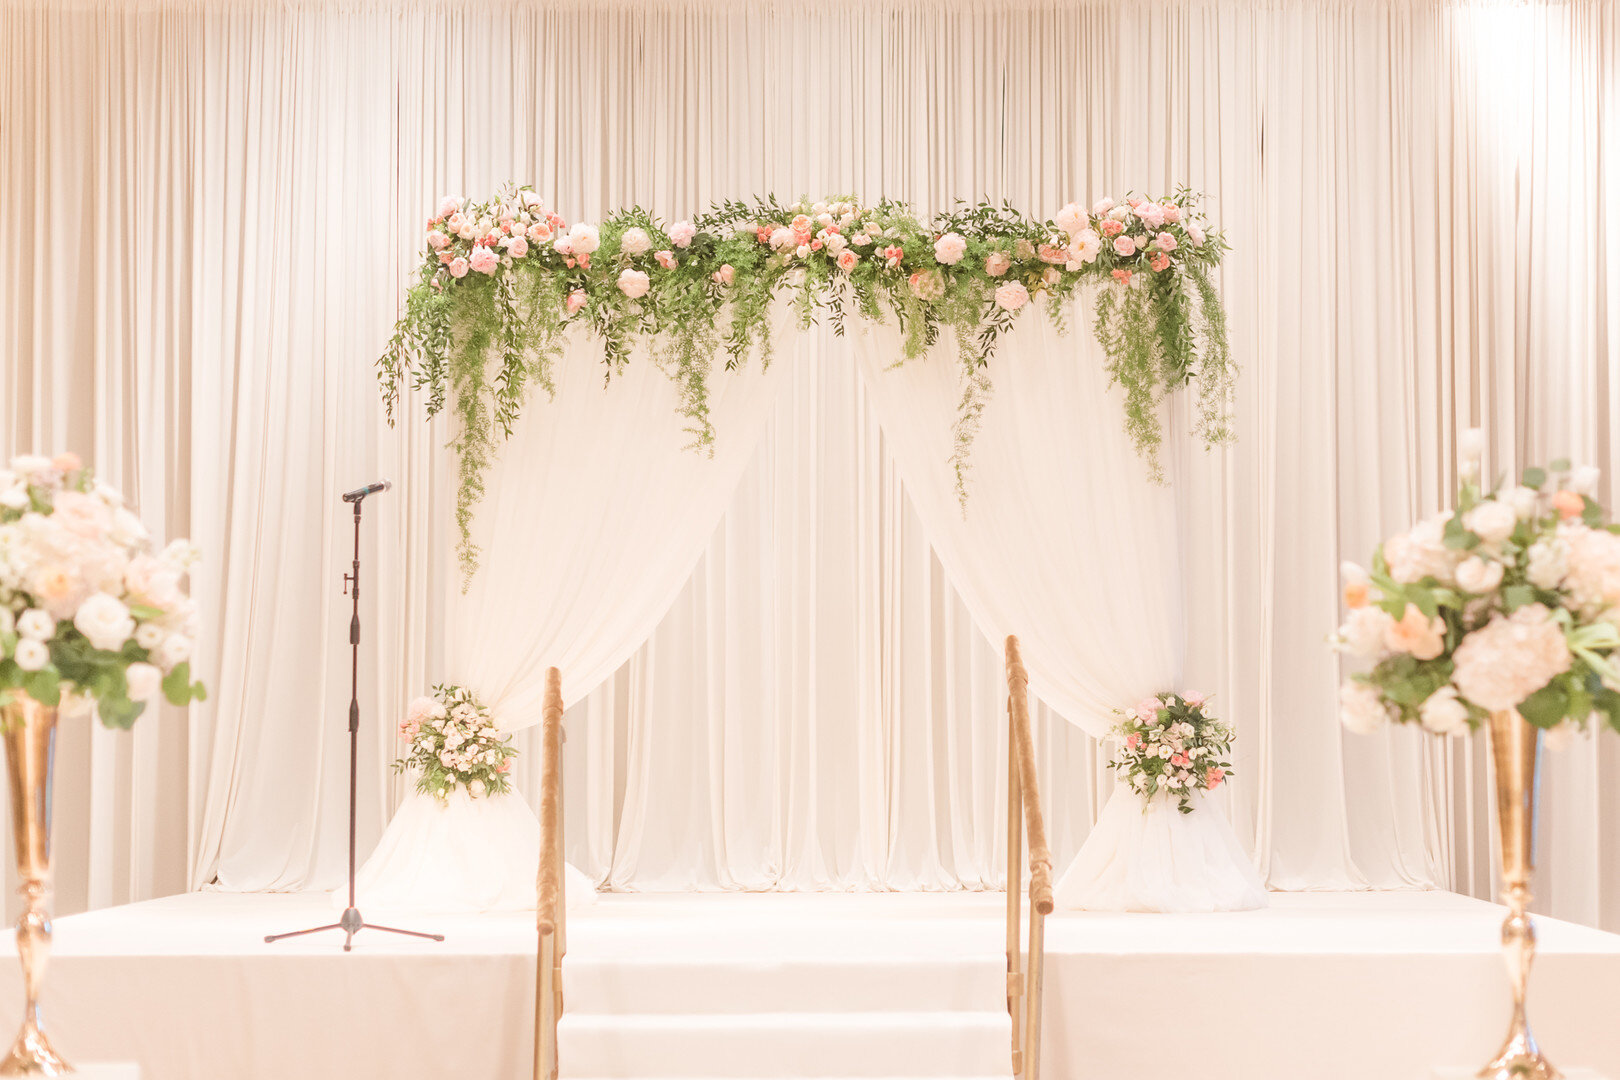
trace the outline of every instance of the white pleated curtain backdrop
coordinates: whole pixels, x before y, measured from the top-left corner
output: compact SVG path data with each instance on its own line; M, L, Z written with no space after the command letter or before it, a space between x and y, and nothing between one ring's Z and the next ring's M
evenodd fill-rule
M437 198L529 179L572 220L638 202L667 217L754 192L887 194L933 209L982 195L1045 214L1069 200L1191 183L1235 241L1222 277L1240 376L1237 445L1214 456L1171 438L1188 685L1211 689L1240 732L1233 814L1277 887L1441 884L1485 896L1491 888L1482 746L1428 744L1413 731L1347 741L1332 723L1337 665L1321 646L1338 617L1333 568L1445 500L1457 431L1484 422L1495 472L1566 454L1616 471L1617 221L1616 18L1612 4L1277 0L926 7L901 3L640 7L401 3L351 9L245 0L212 8L151 0L91 10L8 0L0 9L0 302L0 410L7 449L75 447L132 495L156 528L197 538L208 555L194 582L210 628L196 661L212 692L206 704L145 718L132 735L64 730L56 825L62 911L204 885L285 889L333 885L344 869L347 518L336 493L384 475L399 487L368 507L361 841L373 841L403 790L382 764L397 752L391 722L432 677L446 677L444 612L451 492L444 423L383 426L372 372ZM613 697L614 725L574 722L570 796L602 803L571 815L576 861L628 883L668 879L673 840L748 814L749 784L683 789L692 829L630 767L681 716L709 748L718 729L753 737L752 691L710 678L750 668L746 639L695 636L705 597L734 579L714 545L779 526L780 503L737 503L651 643L590 699ZM813 596L812 554L831 556L848 520L803 495L790 522L797 589L775 595L781 658L815 638L840 650L890 650L942 710L968 709L985 732L997 721L994 647L955 648L960 627L926 557L902 559L904 588L874 603L891 637L859 637L853 609ZM1582 745L1549 763L1538 895L1545 911L1620 926L1620 844L1609 799L1620 751L1615 740ZM786 811L758 814L798 838L853 766L834 739L778 771ZM966 754L921 741L905 745L905 820L956 829L959 788L913 780L966 774ZM844 703L916 719L915 695L850 697L804 666L791 684L794 744L850 720ZM649 800L642 846L607 824L633 799ZM684 670L727 710L695 709L667 681ZM866 445L850 475L887 475ZM874 512L910 522L880 485ZM886 790L869 771L868 806ZM741 497L766 478L745 471Z

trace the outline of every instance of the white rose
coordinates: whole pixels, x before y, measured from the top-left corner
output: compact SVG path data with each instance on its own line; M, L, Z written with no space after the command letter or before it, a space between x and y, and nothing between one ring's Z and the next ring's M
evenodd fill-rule
M1385 639L1387 631L1394 625L1394 619L1380 607L1370 605L1352 610L1346 621L1341 627L1334 641L1339 649L1353 658L1370 661L1382 658L1386 652Z
M21 637L41 641L49 640L56 632L56 620L46 611L35 608L24 612L21 617L17 619L16 628Z
M1114 200L1110 197L1104 197L1094 204L1092 211L1093 216L1100 217L1109 213L1115 207Z
M164 640L166 633L163 627L151 622L146 622L137 626L134 636L136 642L140 647L150 650L155 648Z
M1509 538L1516 527L1518 515L1514 507L1502 501L1491 499L1482 502L1463 516L1463 525L1480 537L1483 542L1496 545Z
M800 244L795 250L796 257L803 259L808 257L812 250L810 246L806 244Z
M1501 563L1474 555L1464 560L1458 567L1456 573L1457 584L1465 591L1474 594L1485 594L1494 591L1501 583L1504 569Z
M1528 519L1536 515L1540 497L1538 492L1530 488L1518 485L1502 489L1497 494L1496 499L1513 507L1518 519Z
M118 650L135 631L135 622L124 603L105 593L94 593L80 605L73 619L74 625L89 641L94 648L102 650Z
M943 265L953 265L960 262L964 256L967 244L965 238L954 232L949 232L940 237L934 244L935 259Z
M1460 734L1467 730L1469 713L1466 706L1458 698L1456 688L1448 684L1437 689L1420 705L1420 717L1422 725L1428 731L1442 735Z
M23 671L37 671L43 668L49 660L49 650L43 642L32 639L23 639L18 641L14 657L16 663Z
M468 786L469 794L474 798L482 798L486 793L487 789L485 783L481 780L473 780Z
M25 486L18 484L0 493L0 504L10 509L19 510L26 508L29 504L29 496Z
M843 251L847 246L847 241L843 235L835 233L826 240L826 249L835 256Z
M621 238L620 249L623 253L634 256L643 254L650 250L652 245L651 239L648 233L639 227L632 227L624 232Z
M572 253L582 255L588 255L596 250L600 245L599 230L594 226L582 223L578 223L571 228L568 235L569 247Z
M617 281L618 288L628 297L635 299L646 295L650 287L650 277L644 272L632 269L625 269L619 275Z
M1528 550L1526 576L1532 584L1539 588L1550 590L1557 588L1567 575L1569 547L1567 541L1560 536L1536 541Z
M769 246L774 250L780 252L793 249L797 242L794 231L784 226L776 228L770 235Z
M183 634L171 634L164 639L158 651L158 660L165 671L171 670L179 664L188 660L192 650L192 641Z
M1060 209L1054 219L1059 228L1071 235L1079 231L1086 223L1087 219L1085 214L1076 203L1071 202Z
M1158 747L1157 756L1162 759L1167 759L1172 756L1173 750L1167 745L1162 745Z
M1586 465L1576 468L1571 475L1568 485L1568 489L1582 496L1595 497L1602 472L1595 466Z
M156 696L161 688L162 674L158 668L152 664L136 662L130 665L126 672L129 698L133 701L148 701Z
M1388 712L1380 693L1375 687L1356 681L1347 681L1340 688L1340 719L1344 726L1354 734L1366 735L1376 733L1388 720Z

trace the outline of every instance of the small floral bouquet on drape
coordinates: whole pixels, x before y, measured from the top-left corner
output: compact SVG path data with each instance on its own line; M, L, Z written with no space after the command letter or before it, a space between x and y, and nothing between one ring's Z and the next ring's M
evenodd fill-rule
M105 727L128 729L160 693L177 706L204 698L203 685L190 679L189 659L197 629L197 611L182 582L197 553L188 541L178 539L156 552L146 528L113 487L97 481L76 454L18 456L0 471L0 704L8 703L18 691L47 706L71 708L92 701Z
M431 696L419 697L410 703L406 718L399 724L399 734L411 744L407 753L392 764L397 773L412 769L418 774L417 791L445 800L456 787L464 787L472 798L508 793L510 760L518 752L510 745L512 736L499 732L484 705L467 688L456 685L436 685Z
M1215 790L1231 775L1232 765L1228 760L1233 734L1229 726L1205 713L1206 695L1165 693L1145 699L1125 714L1125 718L1112 732L1121 745L1108 764L1118 777L1146 801L1162 793L1177 799L1180 813L1192 813L1190 800L1194 790Z
M1345 603L1351 611L1333 641L1343 653L1372 667L1351 676L1341 687L1341 720L1352 732L1371 733L1388 721L1414 722L1437 734L1458 734L1478 726L1490 713L1511 710L1563 741L1597 715L1620 731L1620 674L1613 659L1620 642L1620 538L1593 497L1600 473L1593 467L1572 468L1567 460L1525 470L1519 483L1482 490L1479 479L1482 438L1472 430L1461 438L1462 481L1455 508L1431 516L1377 548L1370 573L1352 562L1343 565Z

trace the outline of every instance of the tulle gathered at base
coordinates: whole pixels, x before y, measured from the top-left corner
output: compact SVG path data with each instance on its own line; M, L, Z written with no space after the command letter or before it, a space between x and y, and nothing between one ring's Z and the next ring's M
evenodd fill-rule
M362 910L461 913L532 910L536 907L540 828L536 815L518 794L473 799L460 788L443 801L416 791L401 805L375 849L356 876L357 902ZM568 865L566 881L566 904L570 909L595 902L594 884L583 873ZM346 894L334 893L334 903L342 907Z
M1191 796L1192 813L1180 813L1177 800L1164 797L1147 800L1122 784L1118 785L1090 835L1057 887L1056 902L1058 909L1157 912L1203 912L1251 910L1266 907L1268 900L1263 881L1220 808L1201 789Z

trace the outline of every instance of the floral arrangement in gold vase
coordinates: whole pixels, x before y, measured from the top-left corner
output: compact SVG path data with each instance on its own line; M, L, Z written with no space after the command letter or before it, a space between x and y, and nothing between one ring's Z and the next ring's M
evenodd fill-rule
M1563 741L1591 723L1620 729L1620 536L1595 498L1599 471L1561 461L1525 470L1519 482L1485 489L1480 479L1481 434L1471 429L1460 439L1460 486L1455 507L1432 516L1379 546L1369 571L1349 562L1342 567L1348 616L1335 638L1337 648L1366 667L1347 678L1340 695L1341 720L1351 731L1370 734L1389 722L1416 723L1436 734L1455 735L1483 727L1487 731L1496 789L1504 899L1510 910L1501 932L1513 993L1512 1023L1502 1050L1479 1075L1492 1080L1555 1080L1559 1075L1541 1051L1527 1021L1525 995L1536 939L1529 915L1538 755L1544 740Z
M39 996L50 943L50 811L51 773L58 716L97 713L105 726L126 730L159 695L178 706L204 697L203 686L191 680L189 659L197 629L197 611L182 583L196 552L184 539L156 551L146 528L114 489L97 481L75 454L18 456L0 471L0 734L5 744L15 850L25 909L17 925L17 944L23 967L26 1002L22 1031L0 1063L0 1075L64 1075L72 1071L50 1044L40 1020Z

